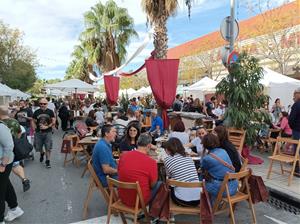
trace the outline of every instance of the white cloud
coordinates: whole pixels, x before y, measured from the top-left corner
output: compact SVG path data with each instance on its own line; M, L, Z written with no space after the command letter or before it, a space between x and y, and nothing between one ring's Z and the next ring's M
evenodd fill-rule
M96 4L99 0L0 0L0 19L12 27L17 28L25 32L24 43L29 46L34 50L36 50L39 61L42 65L42 69L39 69L39 76L44 77L51 78L51 72L53 72L53 76L63 78L64 72L63 67L66 68L71 60L70 55L75 44L77 43L78 37L83 28L83 13L89 10L91 6ZM132 40L132 42L128 47L128 57L132 54L143 40L146 34L146 29L144 25L146 22L146 17L140 6L140 0L116 0L118 6L127 8L129 13L134 19L136 25L138 25L139 38ZM192 7L192 15L219 6L229 0L194 0ZM151 43L132 63L142 63L150 54L153 48ZM184 0L178 0L180 5L177 17L187 16L187 10ZM172 46L175 41L169 40L173 42L168 45ZM285 0L275 0L279 3ZM55 69L60 66L60 71Z

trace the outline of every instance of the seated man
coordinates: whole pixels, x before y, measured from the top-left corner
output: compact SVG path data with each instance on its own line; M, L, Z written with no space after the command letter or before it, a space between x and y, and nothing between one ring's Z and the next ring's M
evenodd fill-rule
M116 162L113 157L112 152L112 148L111 143L115 140L116 136L116 129L111 125L104 125L101 130L101 137L102 137L97 143L94 148L92 157L93 165L95 171L103 186L103 187L107 187L107 183L106 178L107 175L115 179L117 179L117 166Z
M157 109L152 109L151 114L152 118L152 122L151 127L149 131L151 134L151 135L155 137L155 138L163 134L164 129L163 126L163 122L162 118L157 115Z
M134 182L138 181L141 188L145 204L149 204L154 197L161 183L162 182L157 182L158 175L157 170L157 165L156 161L151 158L147 155L151 147L152 139L150 135L146 134L141 134L138 139L137 143L138 149L134 151L127 152L122 154L118 166L119 180L126 182ZM131 190L123 189L119 189L119 196L123 203L128 206L133 207L135 206L136 196L136 192Z

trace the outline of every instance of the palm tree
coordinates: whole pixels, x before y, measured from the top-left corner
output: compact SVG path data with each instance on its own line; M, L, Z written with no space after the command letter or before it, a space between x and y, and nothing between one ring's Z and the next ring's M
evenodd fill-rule
M171 16L175 15L178 7L178 0L142 0L141 4L143 9L147 15L147 20L154 28L154 39L153 43L155 48L156 58L162 59L167 57L167 51L168 47L167 44L168 40L167 29L166 24L167 26L167 19ZM191 0L185 0L185 4L186 4L189 10L189 15L190 17Z
M119 8L113 0L110 0L104 5L100 2L93 7L84 16L86 30L80 35L84 43L91 48L87 52L89 55L89 61L92 61L98 65L104 73L120 66L120 64L125 58L127 52L125 48L129 43L131 37L138 36L134 28L134 23L132 19L125 8Z
M74 47L74 50L72 54L73 59L68 67L66 72L65 79L76 78L80 79L86 82L91 83L91 80L89 79L88 72L88 64L89 58L86 56L89 55L84 52L87 52L89 48L83 43L85 42L81 42L81 44Z

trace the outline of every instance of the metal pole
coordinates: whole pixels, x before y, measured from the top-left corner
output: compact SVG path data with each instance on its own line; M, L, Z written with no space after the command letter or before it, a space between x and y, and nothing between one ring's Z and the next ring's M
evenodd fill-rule
M230 0L231 13L230 30L230 52L232 52L234 48L234 30L235 14L235 0Z

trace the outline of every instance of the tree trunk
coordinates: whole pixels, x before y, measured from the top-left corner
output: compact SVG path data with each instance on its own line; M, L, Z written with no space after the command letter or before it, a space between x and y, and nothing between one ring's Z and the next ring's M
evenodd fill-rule
M156 58L159 59L166 59L167 57L167 51L168 47L167 42L168 44L167 27L166 28L167 21L167 17L165 14L155 21L154 26L154 39L153 43L155 48Z

